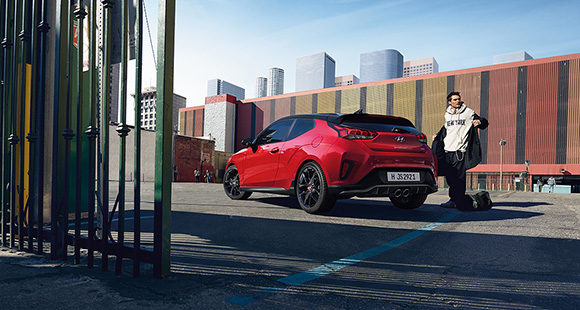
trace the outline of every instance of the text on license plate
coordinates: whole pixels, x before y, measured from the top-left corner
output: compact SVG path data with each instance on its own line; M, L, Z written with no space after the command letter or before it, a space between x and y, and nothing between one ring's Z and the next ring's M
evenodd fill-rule
M416 182L420 181L420 173L418 172L387 172L388 177L388 181L409 182Z

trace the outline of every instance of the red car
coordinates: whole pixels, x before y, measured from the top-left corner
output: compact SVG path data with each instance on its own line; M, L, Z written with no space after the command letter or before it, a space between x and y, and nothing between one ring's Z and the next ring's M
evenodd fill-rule
M437 164L435 155L427 144L426 136L414 127L411 121L400 117L366 114L359 112L352 114L312 114L288 116L273 122L253 140L249 139L241 141L247 148L240 150L229 159L224 177L224 188L227 196L233 199L247 199L253 191L295 195L301 208L310 213L328 212L334 205L337 199L355 197L388 197L395 206L404 209L412 209L421 206L429 194L437 191Z

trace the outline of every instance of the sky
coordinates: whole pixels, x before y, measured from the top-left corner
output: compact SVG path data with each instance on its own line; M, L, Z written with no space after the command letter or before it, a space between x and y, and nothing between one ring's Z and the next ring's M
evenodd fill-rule
M405 61L435 56L440 72L491 65L495 55L521 51L526 51L535 59L576 53L580 53L580 1L576 0L503 0L499 1L411 0L387 1L367 0L176 0L174 92L187 98L187 107L203 105L207 92L207 80L219 78L244 88L246 92L246 99L255 98L254 85L256 77L267 77L268 68L277 67L285 70L284 93L295 92L296 58L323 52L327 53L336 60L336 76L355 74L359 77L360 54L385 49L396 49L403 55ZM145 34L143 61L143 87L155 85L156 77L152 48L157 58L158 0L144 0L152 41Z

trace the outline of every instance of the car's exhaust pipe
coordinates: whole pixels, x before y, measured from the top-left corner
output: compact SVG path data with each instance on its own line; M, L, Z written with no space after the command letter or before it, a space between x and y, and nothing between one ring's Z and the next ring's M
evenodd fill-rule
M412 191L408 188L405 188L402 192L403 197L407 198L408 197L410 196L411 192Z
M396 198L400 198L402 196L403 192L403 190L399 188L395 190L394 195Z

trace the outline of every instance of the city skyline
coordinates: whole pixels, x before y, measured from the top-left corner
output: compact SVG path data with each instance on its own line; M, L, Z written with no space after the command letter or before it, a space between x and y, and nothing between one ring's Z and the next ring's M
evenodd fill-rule
M359 66L360 54L383 49L396 49L408 60L435 57L440 65L439 72L491 65L495 55L525 50L537 59L580 52L580 39L570 35L570 31L580 28L580 24L575 15L580 9L580 3L576 1L490 1L483 3L468 3L457 1L360 1L354 0L275 2L267 6L251 1L216 0L207 2L177 2L174 92L187 98L188 106L203 105L208 80L217 78L225 80L252 91L256 77L262 76L268 68L279 67L285 70L284 94L295 92L295 60L303 56L325 51L336 60L336 76L355 74L360 77ZM155 75L150 44L145 37L143 86L155 85ZM145 0L154 48L157 44L157 1ZM244 23L239 22L239 15L244 15Z

